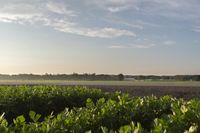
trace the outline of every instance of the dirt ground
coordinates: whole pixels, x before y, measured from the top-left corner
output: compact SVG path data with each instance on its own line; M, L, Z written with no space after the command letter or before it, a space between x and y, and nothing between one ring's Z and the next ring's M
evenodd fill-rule
M200 99L200 87L196 86L198 87L192 86L194 87L184 86L104 86L100 85L102 86L88 86L86 87L93 88L98 88L104 91L111 92L119 91L128 93L132 96L152 96L150 95L159 96L170 95L177 98L189 99L196 98Z

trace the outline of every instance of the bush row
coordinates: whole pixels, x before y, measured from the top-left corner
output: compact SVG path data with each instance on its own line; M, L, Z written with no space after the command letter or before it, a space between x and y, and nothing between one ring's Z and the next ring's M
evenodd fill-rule
M99 90L92 90L82 87L72 87L66 88L37 86L33 87L22 86L20 87L2 88L3 96L1 93L1 99L7 100L14 105L17 105L18 98L14 100L9 98L20 97L26 102L28 98L26 98L27 96L32 97L37 94L39 98L44 98L43 100L55 102L47 99L53 95L59 96L62 94L66 97L71 97L69 96L76 93L77 98L84 98L80 101L74 98L69 101L65 100L71 103L66 104L66 108L61 113L51 113L49 111L57 108L49 106L48 114L44 119L44 114L38 114L39 111L46 114L41 106L35 114L35 111L29 111L35 108L30 108L25 111L22 109L20 115L11 121L10 123L6 117L10 115L5 111L0 117L0 132L32 133L63 133L67 132L72 133L128 133L136 132L141 133L161 133L165 132L176 133L196 133L200 132L200 100L194 100L186 101L182 99L176 99L169 96L160 97L160 98L154 96L142 97L130 97L126 94L116 93L111 94L102 92ZM48 104L44 103L45 108L48 109ZM12 109L18 110L18 106ZM31 105L27 103L26 107ZM59 101L64 104L63 100ZM13 92L12 95L8 93ZM7 108L10 112L11 109ZM6 96L6 99L2 98Z
M119 96L118 100L114 100L102 98L95 103L90 99L87 98L86 107L74 108L70 110L67 108L62 112L56 115L51 114L47 117L41 122L38 121L41 116L32 111L29 112L29 116L31 120L28 123L23 115L19 116L15 119L14 119L12 124L8 124L7 120L4 117L4 113L0 118L0 132L9 132L32 133L63 133L65 132L74 133L130 133L134 132L141 133L161 133L165 132L176 133L196 133L200 132L200 102L195 100L188 101L180 100L175 99L168 96L163 97L159 99L153 96L149 97L131 99L126 96Z
M13 118L15 118L18 116L23 114L27 119L28 121L28 114L30 110L33 110L43 116L47 116L48 115L52 112L55 114L59 113L65 109L66 107L70 109L74 107L84 107L88 98L92 99L93 101L97 101L98 99L103 97L107 99L112 97L116 97L113 94L105 93L100 90L96 89L89 89L85 87L67 87L45 86L1 86L0 89L0 114L4 113L5 111L5 116L8 121L12 122Z

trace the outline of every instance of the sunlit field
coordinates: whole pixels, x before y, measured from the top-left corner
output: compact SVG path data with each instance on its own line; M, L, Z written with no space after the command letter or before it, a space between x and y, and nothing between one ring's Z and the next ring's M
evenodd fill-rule
M200 87L200 82L196 81L149 81L151 80L143 81L76 81L54 80L0 80L0 85L67 85L81 85L85 86L90 85L96 85L113 86L183 86L194 87L192 86Z

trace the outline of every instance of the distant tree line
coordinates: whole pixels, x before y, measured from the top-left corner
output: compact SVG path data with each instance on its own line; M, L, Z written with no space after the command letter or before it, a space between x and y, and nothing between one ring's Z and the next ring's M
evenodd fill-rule
M115 75L102 74L98 74L98 75L94 73L93 74L89 74L85 73L86 74L80 74L75 73L71 74L46 74L42 75L30 74L26 74L10 75L0 74L0 80L106 80L110 81L117 80L115 81L120 80L124 80L124 76L123 74Z
M137 76L129 75L124 76L127 78L125 79L129 79L142 80L167 80L182 81L200 81L200 75L182 75L168 76L164 76L148 75L149 76L141 75L135 75Z
M116 75L102 74L98 74L92 73L94 74L90 74L84 73L86 74L80 74L75 73L71 74L46 74L42 75L30 74L26 74L10 75L0 74L0 80L92 80L103 80L112 81L135 80L160 80L179 81L200 81L200 75L184 75L166 76L147 75L126 75L120 74Z

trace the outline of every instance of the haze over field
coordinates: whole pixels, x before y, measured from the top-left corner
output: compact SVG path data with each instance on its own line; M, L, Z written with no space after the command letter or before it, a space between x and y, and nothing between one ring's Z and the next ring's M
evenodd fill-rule
M15 73L35 73L39 74L48 73L101 73L116 74L120 73L127 74L156 74L160 75L171 74L200 74L200 63L199 59L200 55L200 0L4 0L0 0L0 73L12 74Z

